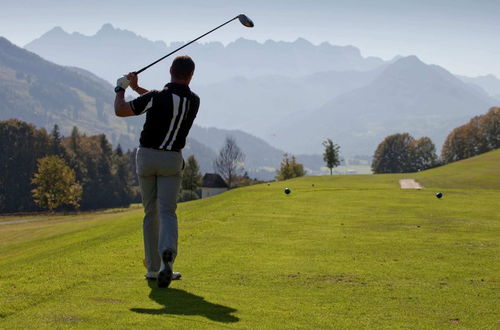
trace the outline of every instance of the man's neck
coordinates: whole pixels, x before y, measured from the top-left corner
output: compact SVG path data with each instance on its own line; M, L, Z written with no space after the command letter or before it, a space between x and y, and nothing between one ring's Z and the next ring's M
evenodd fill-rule
M185 80L173 78L171 78L171 83L179 84L189 86L189 82L188 82Z

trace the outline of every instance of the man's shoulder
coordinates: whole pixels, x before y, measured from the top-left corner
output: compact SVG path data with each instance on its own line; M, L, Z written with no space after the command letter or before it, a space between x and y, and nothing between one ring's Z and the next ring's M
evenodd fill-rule
M191 90L191 97L196 100L199 101L200 99L200 98L195 92Z

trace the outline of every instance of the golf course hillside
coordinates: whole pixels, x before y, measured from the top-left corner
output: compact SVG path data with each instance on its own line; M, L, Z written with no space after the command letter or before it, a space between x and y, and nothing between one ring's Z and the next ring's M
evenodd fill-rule
M419 173L399 174L307 177L240 188L206 199L179 204L179 254L173 269L182 273L182 281L173 281L169 289L158 289L155 283L144 280L141 208L137 205L128 209L118 209L71 215L40 215L0 217L0 329L25 328L207 329L228 328L255 329L378 329L387 328L440 329L445 328L500 329L500 263L500 149L477 157ZM400 189L398 182L401 178L416 179L425 189ZM444 193L441 199L434 197L437 191Z
M415 176L424 186L446 188L494 189L500 190L500 148L477 156L452 163L448 165L425 171L419 173Z

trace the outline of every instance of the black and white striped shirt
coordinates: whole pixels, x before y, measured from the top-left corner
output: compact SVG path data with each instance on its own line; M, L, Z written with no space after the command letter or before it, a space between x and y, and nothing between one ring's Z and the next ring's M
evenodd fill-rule
M142 95L129 103L135 115L140 115L146 112L146 119L140 139L140 144L142 147L172 151L180 151L185 146L186 138L197 114L199 108L200 98L185 85L174 83L168 83L162 91L151 91Z

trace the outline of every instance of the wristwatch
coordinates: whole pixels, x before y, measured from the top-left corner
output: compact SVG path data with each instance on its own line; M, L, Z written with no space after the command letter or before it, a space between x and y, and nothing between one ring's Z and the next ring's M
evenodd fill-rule
M114 90L116 94L117 93L121 91L125 91L126 90L119 86L116 86Z

